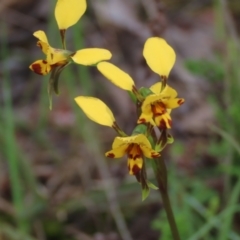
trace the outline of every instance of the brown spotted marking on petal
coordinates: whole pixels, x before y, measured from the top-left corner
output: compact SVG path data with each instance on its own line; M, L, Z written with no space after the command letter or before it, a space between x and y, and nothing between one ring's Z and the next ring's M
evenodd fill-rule
M166 111L166 109L165 104L159 101L151 105L152 112L155 117L158 116L159 116L165 113Z
M135 163L132 168L132 171L135 176L140 170L141 170Z
M166 129L167 128L166 123L164 120L165 119L161 119L159 126L161 129Z
M33 65L32 63L31 68L36 74L43 75L43 74L41 70L42 69L40 64L36 63L34 64Z
M52 60L53 60L53 56L54 56L52 52L50 55Z
M110 158L114 158L116 156L112 153L108 153L106 156Z
M142 118L138 120L138 123L146 123L146 119Z
M184 103L184 99L179 99L177 103L180 105L182 105Z

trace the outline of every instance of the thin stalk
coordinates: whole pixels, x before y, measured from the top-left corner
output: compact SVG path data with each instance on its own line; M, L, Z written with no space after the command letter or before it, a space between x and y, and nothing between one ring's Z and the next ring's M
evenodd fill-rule
M180 240L180 237L178 229L176 223L172 208L170 200L168 195L167 178L167 171L166 166L164 160L160 157L155 160L153 160L155 176L158 183L159 189L162 199L167 216L168 221L169 223L172 234L174 240Z
M161 191L160 189L160 191L164 206L167 216L168 220L171 230L173 237L174 240L180 240L180 236L178 230L175 219L172 209L171 204L168 193L167 189L166 191Z
M17 150L15 135L15 130L14 117L12 103L12 99L10 79L9 72L6 70L4 70L3 83L3 96L4 101L3 114L4 117L3 124L4 125L3 130L5 138L4 137L6 159L8 160L9 171L11 186L11 192L14 206L16 213L16 219L15 219L19 229L22 233L26 233L29 229L29 225L27 221L21 217L25 207L24 204L23 186L21 184L19 168L19 160L17 156ZM6 31L3 35L5 38L2 43L0 48L1 54L0 54L3 59L8 55L7 37L7 33L4 26L3 31Z

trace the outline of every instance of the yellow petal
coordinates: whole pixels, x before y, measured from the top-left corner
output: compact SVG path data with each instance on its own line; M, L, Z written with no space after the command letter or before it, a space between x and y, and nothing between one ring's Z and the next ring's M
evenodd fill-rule
M86 0L58 0L55 9L55 16L59 29L62 30L66 29L73 25L77 23L86 10L87 7Z
M150 114L151 108L151 104L154 104L154 102L159 101L162 99L162 95L160 94L150 94L152 95L148 95L143 102L141 108L143 113L147 114L146 115Z
M163 99L162 102L164 103L165 107L169 109L173 109L178 107L184 103L184 99L182 98L175 98L173 99Z
M112 64L108 62L102 62L97 65L98 70L109 80L114 84L122 89L132 91L133 85L134 87L134 82L132 78L126 73L119 68Z
M111 52L105 49L97 48L90 48L88 49L83 49L78 51L73 55L71 57L74 62L79 64L86 65L93 65L104 60L109 60L112 56Z
M99 99L98 98L90 97L78 96L80 97L75 98L75 100L79 106L87 116L87 117L93 121L97 122L99 124L111 127L115 121L114 117L111 111L106 104Z
M140 144L140 147L144 155L148 158L155 158L160 156L160 153L157 152L151 148L147 147L147 146L142 144L141 146Z
M36 73L40 75L44 75L48 74L51 70L52 68L51 66L47 61L43 60L38 60L36 61L29 66L30 69Z
M173 98L177 97L177 91L168 85L166 85L166 86L163 91L164 92L161 92L162 94L166 94L170 96L169 97ZM150 89L153 93L158 94L160 93L161 90L162 83L160 82L158 82L156 83L150 87Z
M152 70L153 71L161 76L165 76L168 77L169 73L171 70L175 62L176 56L174 51L171 46L167 44L167 43L164 39L156 37L153 37L148 39L145 43L143 51L143 55L148 65Z
M149 141L145 135L143 134L140 134L133 136L133 138L132 142L140 145L144 145L149 148L151 148L151 145Z
M33 35L41 41L47 43L48 45L48 40L46 35L44 31L39 30L39 31L34 32Z
M105 153L105 156L111 158L120 158L124 156L126 152L126 150L128 146L129 145L124 145L120 146L117 148L112 149L112 150Z
M49 44L47 43L42 41L38 41L37 44L38 47L40 47L44 54L47 55L47 53L49 49Z

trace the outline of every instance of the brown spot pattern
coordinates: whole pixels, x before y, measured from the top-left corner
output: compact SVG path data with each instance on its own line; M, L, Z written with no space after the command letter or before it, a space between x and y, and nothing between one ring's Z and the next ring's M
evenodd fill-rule
M133 174L136 175L141 169L135 164L132 169Z
M40 75L44 75L43 74L41 70L42 69L40 64L36 63L37 64L32 64L31 67L34 72Z
M107 157L112 158L116 157L115 156L113 153L109 153L108 152Z
M184 103L184 99L179 99L177 103L180 105L182 105Z

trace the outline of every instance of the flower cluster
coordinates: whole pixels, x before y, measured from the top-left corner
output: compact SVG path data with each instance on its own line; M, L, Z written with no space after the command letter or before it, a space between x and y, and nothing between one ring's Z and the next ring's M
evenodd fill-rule
M30 65L30 69L36 73L42 75L51 74L49 81L48 91L50 98L50 109L51 107L51 95L52 91L58 92L58 79L63 69L71 63L75 63L85 65L95 65L100 73L117 86L122 89L128 91L133 98L136 105L136 111L138 118L136 125L130 136L124 133L117 123L111 110L99 99L87 96L78 96L75 100L84 113L92 120L100 124L113 128L119 135L113 140L112 149L105 154L108 158L120 158L127 154L128 160L128 166L129 174L134 175L142 187L143 199L147 197L150 188L157 188L147 179L146 166L146 159L151 159L153 166L156 162L161 163L161 152L166 145L173 142L173 138L168 132L172 125L171 111L184 103L184 98L177 98L177 91L168 85L168 76L175 62L176 56L174 51L170 45L163 39L158 37L152 37L146 40L143 50L143 55L148 65L152 71L159 75L159 81L149 88L143 87L138 89L130 75L111 63L107 61L111 59L112 54L107 49L91 48L72 51L66 49L65 36L66 30L73 25L77 23L86 10L86 0L58 0L55 9L55 16L59 30L62 42L62 49L50 47L46 34L42 30L37 31L33 34L38 40L37 44L42 50L46 57L44 60L38 60ZM163 173L160 177L160 185L165 186L164 173L163 169L160 169ZM160 134L155 134L157 130ZM161 165L155 166L156 168Z
M177 91L167 84L169 74L175 62L176 55L173 49L167 43L164 39L157 37L152 37L146 40L143 50L143 55L148 65L153 71L159 75L159 81L149 88L142 87L138 90L131 76L123 71L112 63L104 61L97 64L97 69L109 80L118 87L128 91L134 96L138 115L136 126L131 135L127 136L124 132L118 125L111 111L106 104L97 98L81 96L75 98L76 102L86 115L92 120L102 125L112 127L119 135L114 140L112 146L112 150L108 151L105 155L110 158L120 158L126 154L128 158L128 166L129 174L135 175L136 179L141 183L143 192L143 199L146 198L149 192L149 187L156 188L153 184L148 181L146 172L145 159L157 159L152 162L159 160L161 152L166 145L173 142L173 138L168 132L172 125L171 111L184 103L184 98L177 98ZM156 129L161 133L157 139Z

